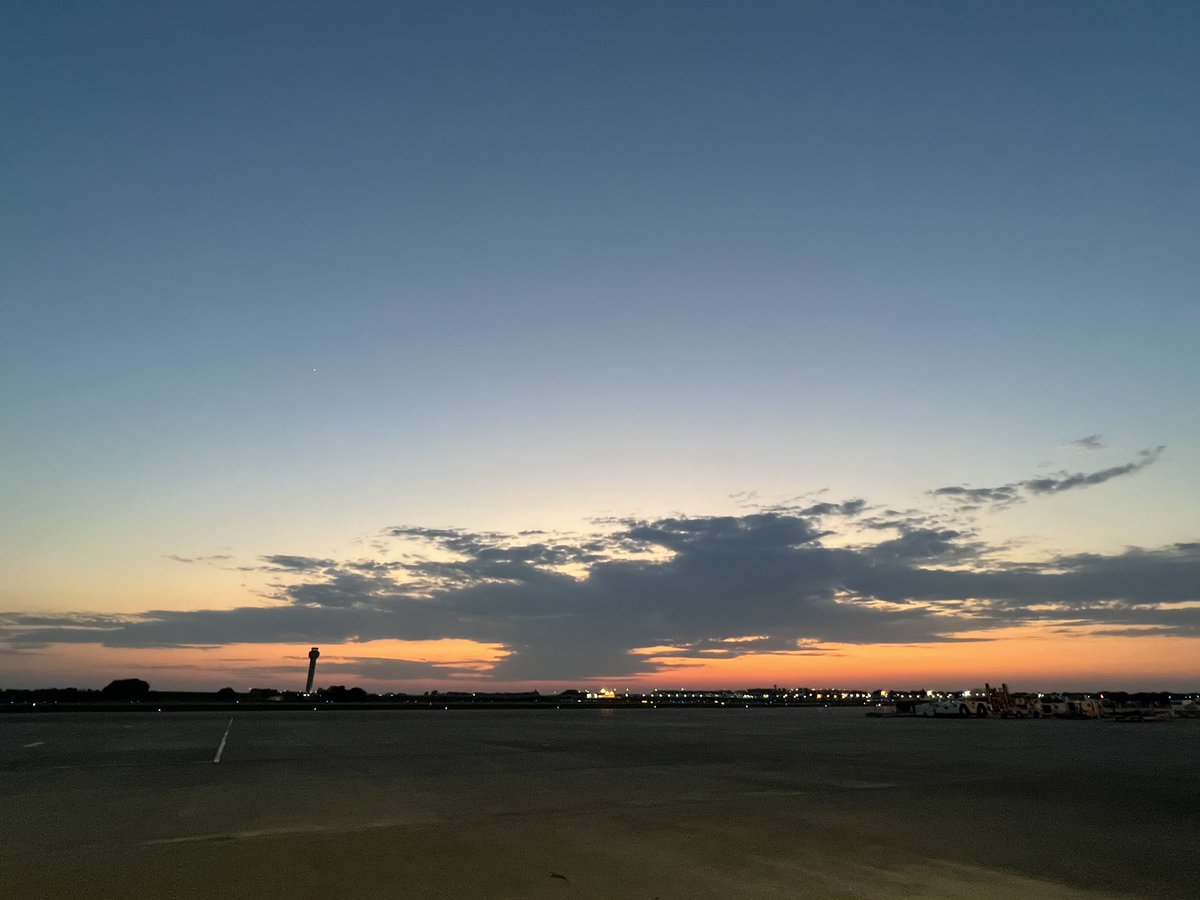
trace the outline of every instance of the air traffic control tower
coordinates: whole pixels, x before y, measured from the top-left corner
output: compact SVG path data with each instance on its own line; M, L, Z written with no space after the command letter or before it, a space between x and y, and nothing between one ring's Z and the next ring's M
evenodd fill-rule
M320 657L319 648L313 646L308 655L310 661L309 664L305 692L307 695L312 693L313 684L317 659Z

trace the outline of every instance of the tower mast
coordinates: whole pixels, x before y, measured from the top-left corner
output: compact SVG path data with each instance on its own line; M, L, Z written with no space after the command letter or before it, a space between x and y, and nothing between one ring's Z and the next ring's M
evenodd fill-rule
M320 655L318 647L312 647L308 655L310 661L309 663L305 693L311 694L313 686L316 664Z

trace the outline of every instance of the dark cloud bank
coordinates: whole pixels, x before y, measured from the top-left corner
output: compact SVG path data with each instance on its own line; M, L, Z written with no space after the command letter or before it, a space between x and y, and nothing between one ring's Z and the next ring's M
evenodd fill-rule
M11 647L30 648L52 642L95 642L118 647L165 647L239 642L334 643L388 638L419 639L461 638L502 645L509 654L486 673L499 680L591 678L663 671L665 665L638 648L670 647L675 658L718 659L748 653L815 653L832 643L914 643L977 639L980 632L1036 622L1059 627L1090 626L1114 634L1200 635L1200 610L1183 604L1200 600L1200 542L1112 554L1065 556L1034 564L1003 561L965 523L915 511L871 510L861 499L727 516L619 520L608 533L560 539L540 531L509 535L403 526L388 529L383 537L396 543L395 558L342 560L276 555L261 558L261 569L284 579L275 604L226 610L150 611L137 616L3 616L0 632ZM989 489L1039 495L1101 483L1151 464L1159 451L1148 451L1135 463L1087 475L1063 475ZM382 677L448 676L457 670L404 660L357 660Z

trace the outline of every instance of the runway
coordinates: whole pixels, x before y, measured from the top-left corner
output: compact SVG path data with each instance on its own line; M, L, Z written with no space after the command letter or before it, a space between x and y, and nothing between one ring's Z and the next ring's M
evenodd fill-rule
M12 897L202 897L655 898L1114 897L1187 897L1195 888L1195 848L1200 842L1200 721L1128 726L1111 722L878 720L855 709L444 711L332 711L323 709L279 712L17 714L0 716L0 796L4 807L0 881Z

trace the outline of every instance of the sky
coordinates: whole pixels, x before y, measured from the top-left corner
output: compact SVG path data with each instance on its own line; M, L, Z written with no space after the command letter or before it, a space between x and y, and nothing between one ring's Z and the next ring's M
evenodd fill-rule
M1172 689L1200 688L1200 252L1200 7L1193 3L419 2L14 3L0 17L0 687L102 686L116 677L145 677L155 688L302 687L309 645L323 648L316 681L390 690L791 685Z

